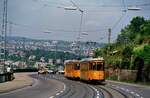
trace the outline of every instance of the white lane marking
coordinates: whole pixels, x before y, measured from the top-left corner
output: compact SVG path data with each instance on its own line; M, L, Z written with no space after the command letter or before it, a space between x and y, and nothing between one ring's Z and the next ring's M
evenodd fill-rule
M63 82L64 87L63 85L63 90L62 90L55 95L57 96L64 92L66 88L66 86Z
M90 86L96 93L97 97L96 95L96 98L100 98L100 93L99 92L95 87L91 86Z
M136 93L136 97L137 95L139 98L140 95Z
M133 95L138 97L143 98L143 97L139 95L139 94L129 90L130 89L126 89L122 87L120 87L116 85L109 85L111 86L115 86L117 88L127 92L133 94Z
M57 93L56 96L60 95L60 93Z
M54 96L50 96L52 97L48 97L50 98L54 98Z
M57 93L55 94L57 95L49 97L50 98L55 98L55 96L58 96L66 90L66 86L63 82L63 89ZM56 90L57 90L57 89L56 88Z
M129 92L129 89L126 89L127 92Z
M111 85L114 86L116 85Z
M63 92L66 88L66 86L63 82L64 87L63 88Z
M119 88L119 86L116 86L116 88Z
M120 88L123 90L125 90L125 88Z

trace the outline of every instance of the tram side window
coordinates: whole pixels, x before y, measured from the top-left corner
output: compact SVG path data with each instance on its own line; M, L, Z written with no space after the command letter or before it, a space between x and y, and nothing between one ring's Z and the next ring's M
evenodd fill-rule
M80 65L79 64L75 64L75 70L79 70L80 69Z
M93 70L97 70L97 66L96 63L93 63Z
M80 68L80 64L77 64L77 70L81 69Z
M92 66L94 65L91 63L89 63L89 70L93 70Z

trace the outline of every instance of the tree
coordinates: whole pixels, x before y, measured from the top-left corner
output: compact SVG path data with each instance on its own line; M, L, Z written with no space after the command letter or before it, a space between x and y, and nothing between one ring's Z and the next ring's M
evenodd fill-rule
M138 71L137 76L138 76L136 80L136 81L140 81L142 79L142 75L143 76L147 78L147 80L149 80L150 68L150 45L142 45L144 46L136 47L134 50L134 54L136 57L135 61L134 62L134 69L135 67ZM144 73L142 73L143 67L144 69ZM145 74L145 75L142 74L146 73Z
M94 57L97 57L102 56L102 50L100 49L96 49L94 52Z
M143 24L141 26L141 34L144 35L142 34L146 35L150 35L150 20L148 20Z
M141 30L141 26L146 22L144 18L145 17L136 16L138 17L135 17L131 20L130 25L131 26L129 26L132 33L137 33Z
M123 56L123 57L127 58L131 58L132 52L133 50L131 46L126 46L123 50L122 54Z

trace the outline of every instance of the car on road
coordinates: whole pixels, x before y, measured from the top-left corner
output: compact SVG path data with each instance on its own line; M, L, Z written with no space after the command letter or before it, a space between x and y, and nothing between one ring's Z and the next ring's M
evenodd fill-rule
M38 70L38 74L48 74L48 69L46 68L42 68Z
M59 69L58 74L64 74L65 73L64 70L60 70Z
M55 71L51 70L47 70L49 74L55 74Z

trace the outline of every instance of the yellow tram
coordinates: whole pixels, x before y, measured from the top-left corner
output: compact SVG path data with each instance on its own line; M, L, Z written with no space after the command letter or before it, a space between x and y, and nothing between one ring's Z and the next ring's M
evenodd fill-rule
M65 62L65 77L79 79L80 77L80 67L79 63L81 63L77 60L68 60L66 61Z
M78 78L82 80L89 81L104 81L105 79L104 64L104 59L102 58L87 58L83 59L81 61L77 60L69 60L65 62L65 77L72 78Z
M90 81L104 81L105 79L104 64L104 59L102 58L87 58L80 61L80 78L81 80Z

